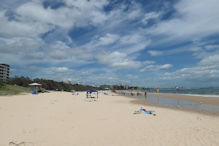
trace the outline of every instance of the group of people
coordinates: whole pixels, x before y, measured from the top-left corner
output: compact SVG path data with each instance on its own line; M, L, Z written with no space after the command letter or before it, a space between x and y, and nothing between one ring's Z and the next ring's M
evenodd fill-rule
M144 92L139 92L141 91L136 92L130 91L119 91L121 92L116 92L122 95L133 96L143 96L147 97L147 92L146 91Z

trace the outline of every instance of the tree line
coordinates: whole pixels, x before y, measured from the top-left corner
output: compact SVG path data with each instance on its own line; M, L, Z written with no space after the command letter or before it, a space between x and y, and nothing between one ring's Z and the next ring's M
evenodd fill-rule
M42 84L42 88L47 89L45 90L50 90L67 91L73 91L71 90L80 91L85 91L93 89L96 90L107 90L105 89L112 90L151 90L148 88L141 88L136 86L120 85L101 85L98 87L91 86L89 85L75 84L60 82L52 80L45 79L39 78L31 79L28 77L21 76L21 77L20 77L17 76L9 78L6 82L6 84L23 86L24 87L31 87L28 85L34 82L41 84ZM3 86L3 83L0 82L0 86Z
M45 90L50 90L65 91L69 91L69 92L73 90L78 91L84 91L92 89L98 90L100 88L87 85L75 84L60 82L52 80L45 79L39 78L31 79L28 77L19 77L15 76L7 80L6 84L15 85L17 85L25 87L31 87L28 85L34 82L41 84L42 84L42 88L47 89Z

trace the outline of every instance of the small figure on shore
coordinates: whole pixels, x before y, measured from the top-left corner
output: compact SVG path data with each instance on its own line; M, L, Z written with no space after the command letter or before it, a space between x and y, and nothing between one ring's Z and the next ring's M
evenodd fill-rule
M145 97L147 97L147 92L145 90Z
M157 84L156 88L158 94L159 92L159 86Z
M147 98L147 92L145 90L144 94L146 100Z

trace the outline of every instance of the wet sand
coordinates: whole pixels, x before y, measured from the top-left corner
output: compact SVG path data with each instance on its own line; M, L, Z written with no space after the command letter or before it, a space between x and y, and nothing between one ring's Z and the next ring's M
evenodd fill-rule
M170 98L185 100L188 100L200 103L215 105L219 106L219 98L217 97L210 97L194 96L181 94L167 93L147 93L148 96L156 96Z
M219 116L206 115L197 113L158 107L145 105L146 110L152 110L157 116L140 114L136 115L132 113L141 107L141 104L132 104L136 99L115 95L105 95L100 92L98 101L89 101L85 99L85 92L82 92L78 95L72 95L71 93L63 92L53 92L35 95L0 96L0 146L5 146L22 143L26 146L70 146L75 145L98 146L130 146L151 145L156 146L165 145L172 146L179 145L177 146L193 145L204 146L208 145L217 146L219 145Z
M149 106L162 108L176 110L187 112L191 113L193 113L191 112L205 115L214 116L218 116L219 118L219 112L212 111L206 110L201 110L189 108L181 108L172 106L168 106L160 105L159 103L157 104L152 104L148 103L150 102L150 99L137 98L129 97L127 98L132 98L132 100L130 102L134 104L145 106ZM128 96L123 96L126 97Z

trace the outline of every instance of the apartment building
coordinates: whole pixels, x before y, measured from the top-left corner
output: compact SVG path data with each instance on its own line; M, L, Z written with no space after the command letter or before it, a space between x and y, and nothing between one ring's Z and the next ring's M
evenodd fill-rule
M8 64L0 64L0 81L7 81L5 80L9 79L10 67Z

